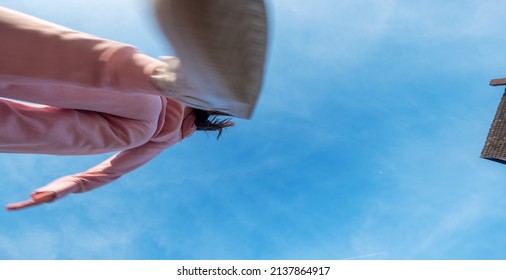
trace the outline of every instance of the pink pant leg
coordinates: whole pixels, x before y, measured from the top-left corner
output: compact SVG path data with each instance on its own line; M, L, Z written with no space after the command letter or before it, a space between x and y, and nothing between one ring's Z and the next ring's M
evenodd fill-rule
M149 76L156 68L162 66L161 62L137 52L134 47L82 33L8 9L0 7L0 83L24 84L29 83L46 83L82 87L118 90L124 93L145 93L159 95L160 93L151 83Z
M115 91L99 90L86 88L61 86L43 85L24 84L22 85L8 85L0 86L0 96L3 97L61 108L83 110L103 113L125 118L144 121L157 121L160 115L163 105L162 97L150 95L130 95L119 93Z
M99 38L72 30L20 13L0 7L0 96L15 99L58 107L93 111L140 120L152 120L158 118L162 103L158 95L159 91L151 84L150 75L154 69L161 66L161 62L138 52L134 47Z
M95 154L127 149L139 146L147 142L157 130L156 121L142 121L89 111L66 109L37 105L25 104L0 98L0 132L0 153L24 153L66 155L82 155Z

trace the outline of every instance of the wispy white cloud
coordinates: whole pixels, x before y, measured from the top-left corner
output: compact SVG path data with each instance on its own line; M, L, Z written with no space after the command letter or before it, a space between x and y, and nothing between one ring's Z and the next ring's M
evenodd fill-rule
M59 244L57 236L51 231L37 230L37 229L26 227L31 230L29 231L19 233L14 236L6 236L4 235L0 236L0 259L53 259L57 258L60 244Z
M363 259L369 259L375 257L381 256L387 254L384 252L380 252L378 253L373 253L365 255L358 256L347 258L344 260L348 260Z
M353 245L355 252L371 252L384 251L389 253L382 257L398 259L411 258L444 258L459 249L465 248L469 237L491 224L500 224L505 215L499 214L497 210L506 198L501 182L502 173L501 166L494 166L479 158L481 140L477 135L483 134L481 122L472 121L473 115L452 118L450 113L447 120L438 126L433 127L434 131L428 135L406 136L395 141L390 149L386 151L379 167L384 173L378 187L382 194L378 196L371 194L367 195L369 204L362 222L357 224L353 237ZM481 257L501 255L501 251L492 249L480 252L475 249L474 254Z
M295 52L291 58L295 61L313 61L317 63L332 64L334 71L363 62L367 52L374 48L377 41L385 31L396 2L392 0L386 1L329 1L319 0L310 2L281 0L283 1L272 1L274 19L273 20L273 42L279 45L280 51L288 49Z
M85 211L81 211L78 217L73 217L62 214L53 213L53 216L58 217L57 221L48 218L40 217L41 222L34 222L30 225L19 223L9 223L9 228L4 228L0 238L0 259L128 259L135 258L136 252L139 248L135 245L134 241L143 230L127 219L118 221L114 224L104 224L94 220L85 224L83 221L87 216ZM23 214L19 219L27 218Z
M390 27L395 34L403 36L407 38L422 40L443 38L454 39L460 37L479 37L494 36L502 29L500 27L505 20L500 11L505 7L505 3L492 0L484 1L464 1L454 2L448 1L444 2L438 1L419 1L409 2L398 1L390 22Z

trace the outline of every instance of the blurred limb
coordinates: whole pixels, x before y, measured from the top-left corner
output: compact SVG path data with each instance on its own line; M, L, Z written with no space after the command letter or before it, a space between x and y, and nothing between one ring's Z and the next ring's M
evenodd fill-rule
M10 211L23 209L34 206L53 201L56 197L56 193L51 191L47 191L43 192L38 192L34 193L31 195L31 199L24 201L8 204L5 208Z

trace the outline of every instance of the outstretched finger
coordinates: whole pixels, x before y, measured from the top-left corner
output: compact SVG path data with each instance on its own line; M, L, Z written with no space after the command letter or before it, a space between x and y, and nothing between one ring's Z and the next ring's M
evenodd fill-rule
M17 210L33 206L43 203L43 202L32 200L27 200L25 201L8 204L6 207L6 209L10 211L13 210Z
M8 204L6 207L7 210L17 210L38 205L44 203L52 201L56 196L57 195L53 192L38 192L40 193L35 193L31 195L31 199L25 201Z

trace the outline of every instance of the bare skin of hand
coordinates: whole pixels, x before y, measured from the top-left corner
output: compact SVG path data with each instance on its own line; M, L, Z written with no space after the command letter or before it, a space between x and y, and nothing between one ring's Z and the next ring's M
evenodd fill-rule
M31 199L25 201L8 204L5 208L10 211L13 210L18 210L38 205L44 203L52 201L56 197L56 193L54 192L39 192L31 195Z

